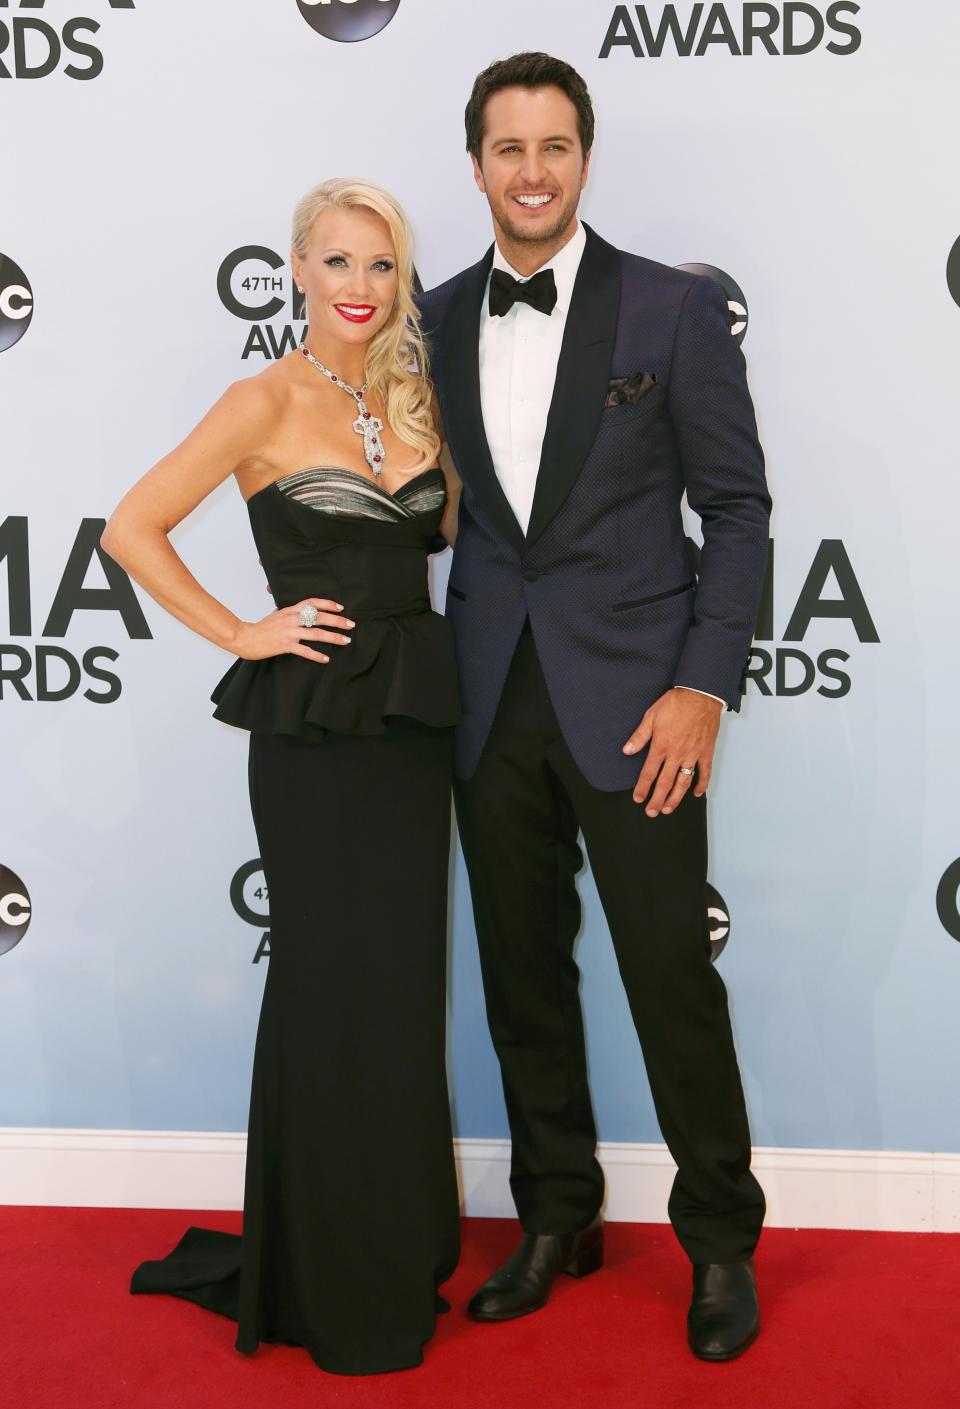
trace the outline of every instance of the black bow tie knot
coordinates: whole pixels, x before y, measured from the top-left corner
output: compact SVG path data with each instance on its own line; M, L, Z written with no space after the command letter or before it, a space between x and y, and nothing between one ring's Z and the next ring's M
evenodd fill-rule
M553 268L548 268L538 272L526 281L516 279L503 270L495 268L492 273L489 292L489 312L491 316L504 316L518 302L523 302L549 317L557 303L557 291Z

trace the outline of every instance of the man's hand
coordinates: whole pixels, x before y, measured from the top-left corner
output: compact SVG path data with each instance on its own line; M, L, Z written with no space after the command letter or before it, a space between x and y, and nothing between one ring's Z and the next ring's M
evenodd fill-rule
M648 755L633 793L633 800L641 805L648 797L656 780L656 786L646 804L646 814L651 817L672 812L679 804L693 783L693 773L683 774L681 768L698 769L694 792L697 797L705 795L709 783L722 706L720 701L691 690L675 687L659 698L646 712L640 724L623 747L624 754L634 754L650 743Z

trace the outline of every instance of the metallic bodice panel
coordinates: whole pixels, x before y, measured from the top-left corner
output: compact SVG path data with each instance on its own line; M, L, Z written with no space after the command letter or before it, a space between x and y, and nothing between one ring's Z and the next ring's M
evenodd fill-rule
M393 495L361 473L337 467L315 467L287 474L276 481L277 488L286 496L313 509L331 514L388 521L424 514L445 506L446 494L442 473L438 470L429 470L415 476L401 485Z

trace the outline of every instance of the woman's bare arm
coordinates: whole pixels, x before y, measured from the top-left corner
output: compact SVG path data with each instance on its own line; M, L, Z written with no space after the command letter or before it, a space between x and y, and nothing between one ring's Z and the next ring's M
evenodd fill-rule
M453 462L448 446L445 441L442 446L439 463L446 481L447 501L440 527L440 533L452 548L456 539L462 483Z
M347 643L340 634L321 629L321 625L353 626L344 618L324 615L312 630L298 624L298 608L272 613L260 623L245 623L200 585L169 542L168 533L246 460L260 451L274 425L277 412L275 393L257 377L233 384L178 447L165 456L127 493L110 518L101 540L103 548L163 607L198 634L235 653L253 660L287 652L322 662L323 657L300 641L307 637L336 644ZM324 599L311 599L322 613L337 613L343 607Z

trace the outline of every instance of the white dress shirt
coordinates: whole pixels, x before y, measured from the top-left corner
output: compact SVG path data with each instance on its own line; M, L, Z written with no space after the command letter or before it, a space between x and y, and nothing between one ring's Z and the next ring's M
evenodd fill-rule
M484 427L496 475L524 534L528 529L566 320L586 241L585 229L579 221L574 236L542 269L553 268L558 300L549 316L519 301L503 316L489 315L489 278L481 312L479 339L480 392ZM501 269L523 283L531 276L521 276L506 260L497 245L494 250L492 269Z
M558 300L550 317L519 301L502 317L489 314L489 281L482 308L479 341L480 390L484 425L497 477L524 533L528 527L565 324L587 237L579 221L574 236L543 268L553 268ZM523 282L527 282L505 259L496 246L492 266Z

